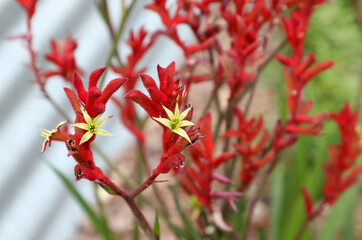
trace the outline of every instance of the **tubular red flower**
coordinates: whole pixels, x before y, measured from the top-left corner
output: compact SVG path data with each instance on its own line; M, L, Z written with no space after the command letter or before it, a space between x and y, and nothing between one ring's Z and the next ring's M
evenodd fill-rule
M35 8L38 0L17 0L18 3L23 6L26 12L27 12L28 18L30 20L35 12Z
M80 78L77 73L74 73L73 78L73 84L78 94L79 99L78 104L79 106L79 101L84 104L86 110L92 119L100 114L104 113L106 104L110 98L128 79L117 78L108 83L108 84L102 92L97 86L98 81L102 75L106 68L101 68L92 72L89 78L89 82L88 93L84 88L84 86ZM74 99L74 93L72 94L70 93L70 89L66 90L68 97L72 95L71 99L72 105L76 102ZM75 108L73 107L77 115L78 107Z
M77 65L75 60L74 53L77 47L76 41L69 35L65 40L57 41L52 38L51 43L52 52L45 55L46 59L52 62L59 67L55 70L49 70L43 73L42 72L42 77L47 78L57 75L61 76L67 81L71 82L74 72L76 72L82 75L82 71Z
M180 179L181 185L186 192L197 197L200 203L202 203L211 213L213 210L213 200L220 198L227 200L233 208L234 206L233 202L240 193L235 194L231 192L226 192L212 191L212 182L215 180L227 185L231 183L230 179L215 172L217 167L224 163L228 162L236 156L236 154L231 152L227 152L215 158L214 156L214 144L212 130L211 115L207 114L205 117L200 119L198 123L200 127L199 132L204 136L201 141L196 143L189 148L189 152L191 160L197 166L195 167L188 166L178 171L178 178Z
M339 113L332 113L330 116L338 125L341 136L341 144L334 146L330 146L328 147L330 159L324 166L326 178L324 189L324 201L330 204L334 204L341 194L348 188L357 182L357 177L362 171L362 165L355 166L357 158L361 154L362 150L360 143L360 137L356 129L358 122L359 113L357 111L353 112L348 104L346 104L343 110Z
M239 174L240 179L244 187L248 186L253 180L256 174L260 168L269 162L274 154L267 154L263 152L266 147L269 140L269 133L263 129L264 123L262 116L258 119L253 118L247 121L242 111L235 107L234 111L238 118L239 130L229 130L225 132L224 137L233 137L235 136L239 139L240 143L236 143L233 145L236 150L240 154L242 162L242 166L241 170ZM260 139L257 142L256 139L261 133ZM273 153L273 149L271 153Z

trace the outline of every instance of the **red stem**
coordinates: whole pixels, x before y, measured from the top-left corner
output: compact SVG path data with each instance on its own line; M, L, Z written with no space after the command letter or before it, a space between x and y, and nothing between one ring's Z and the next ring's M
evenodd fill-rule
M152 175L148 177L148 179L142 183L139 187L130 194L129 193L129 198L132 199L133 199L137 196L152 184L159 174L156 174L152 173Z
M133 197L133 193L129 195L124 191L121 189L110 180L103 184L108 187L114 191L118 195L123 198L128 205L131 210L136 218L141 228L148 237L148 238L153 240L157 239L157 237L155 233L150 226L150 225L139 208L135 202L134 197L136 196L149 186L150 184L142 188L142 190L140 189L145 183L135 190L135 193L137 190L138 194L134 196ZM153 176L151 174L151 176L149 179ZM156 178L157 176L153 177Z
M314 212L310 217L306 218L302 226L301 226L293 239L293 240L297 240L301 238L305 231L308 227L311 222L318 216L322 213L323 210L326 205L326 204L324 201Z
M41 90L44 96L53 106L58 112L61 115L65 118L69 120L69 118L67 115L56 103L48 94L45 88L45 83L42 78L39 67L38 68L37 61L37 55L33 47L33 38L31 24L31 19L27 18L27 32L25 40L27 43L27 49L30 55L30 68L34 74L35 80L40 87Z

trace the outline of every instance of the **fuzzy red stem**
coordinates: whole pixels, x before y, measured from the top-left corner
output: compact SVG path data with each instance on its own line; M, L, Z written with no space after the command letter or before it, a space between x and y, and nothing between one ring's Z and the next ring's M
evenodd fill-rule
M121 189L111 181L109 180L108 182L104 183L104 184L115 192L121 197L123 198L133 213L137 220L140 226L144 232L148 237L148 238L153 240L158 239L156 235L150 226L150 225L139 208L135 202L133 194L127 195L127 193ZM145 189L148 187L144 187L143 190L139 191L139 193ZM143 184L138 188L136 190L140 188Z
M159 174L157 174L151 173L153 174L146 179L148 180L146 180L135 190L130 194L129 193L129 198L132 199L133 199L137 196L152 184Z

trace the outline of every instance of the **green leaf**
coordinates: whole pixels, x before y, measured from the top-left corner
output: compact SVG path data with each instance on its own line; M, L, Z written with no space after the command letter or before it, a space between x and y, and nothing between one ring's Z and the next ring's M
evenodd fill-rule
M189 239L189 235L185 230L180 228L172 223L168 217L164 216L163 219L167 224L168 226L172 231L178 238Z
M106 192L112 195L118 195L114 190L109 187L105 185L99 184Z
M193 224L190 219L185 215L183 210L182 209L180 204L179 199L177 192L178 191L177 186L170 186L171 191L173 196L177 211L181 218L186 228L186 232L190 235L189 236L187 239L199 240L203 240L201 236L194 226L194 222Z
M280 239L281 239L281 234L283 230L283 224L284 204L284 194L286 185L285 176L285 170L286 169L281 166L275 169L271 179L273 188L272 187L271 197L273 200L271 206L271 239L275 240Z
M336 238L341 230L342 230L344 226L350 222L346 221L352 216L354 211L355 211L358 194L358 187L355 186L351 189L345 192L334 206L333 206L331 211L324 226L321 234L318 240L328 240ZM343 238L337 238L340 239L345 239Z
M98 233L103 236L103 238L107 240L111 240L116 239L116 238L109 228L105 221L98 217L97 215L86 201L80 194L71 181L65 177L65 175L58 170L48 161L44 161L58 176L64 184L70 193L80 205L87 215L89 219Z
M157 238L158 239L160 239L160 227L158 213L156 210L155 220L154 227L154 231Z
M264 228L259 228L258 231L259 239L262 240L267 240L267 236L266 229Z
M140 234L139 225L137 221L135 219L133 226L134 227L133 230L133 238L131 239L135 240L139 240L140 238Z

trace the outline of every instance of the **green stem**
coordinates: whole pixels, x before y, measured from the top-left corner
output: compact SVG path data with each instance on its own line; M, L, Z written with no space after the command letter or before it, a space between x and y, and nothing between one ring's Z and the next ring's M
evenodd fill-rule
M246 240L248 239L251 225L251 222L255 207L261 197L265 187L267 183L267 181L272 171L276 165L278 159L276 154L276 156L271 160L267 169L261 177L260 183L258 185L254 195L252 197L250 201L249 206L247 209L246 214L246 220L245 224L244 237L243 239Z
M94 184L94 191L97 204L99 209L100 215L100 217L107 227L108 225L107 217L104 205L101 199L100 198L98 191L99 184L98 186L98 184ZM114 239L113 237L112 239Z
M114 35L111 50L109 54L106 62L106 66L110 66L111 61L115 55L118 55L119 64L122 68L123 64L120 58L120 54L117 50L117 45L124 30L126 22L128 18L130 13L134 7L137 1L138 0L133 0L129 7L127 9L125 6L123 1L122 7L122 11L123 13L121 21L120 26L116 34ZM104 84L105 78L107 74L106 70L99 82L99 88L102 89Z

